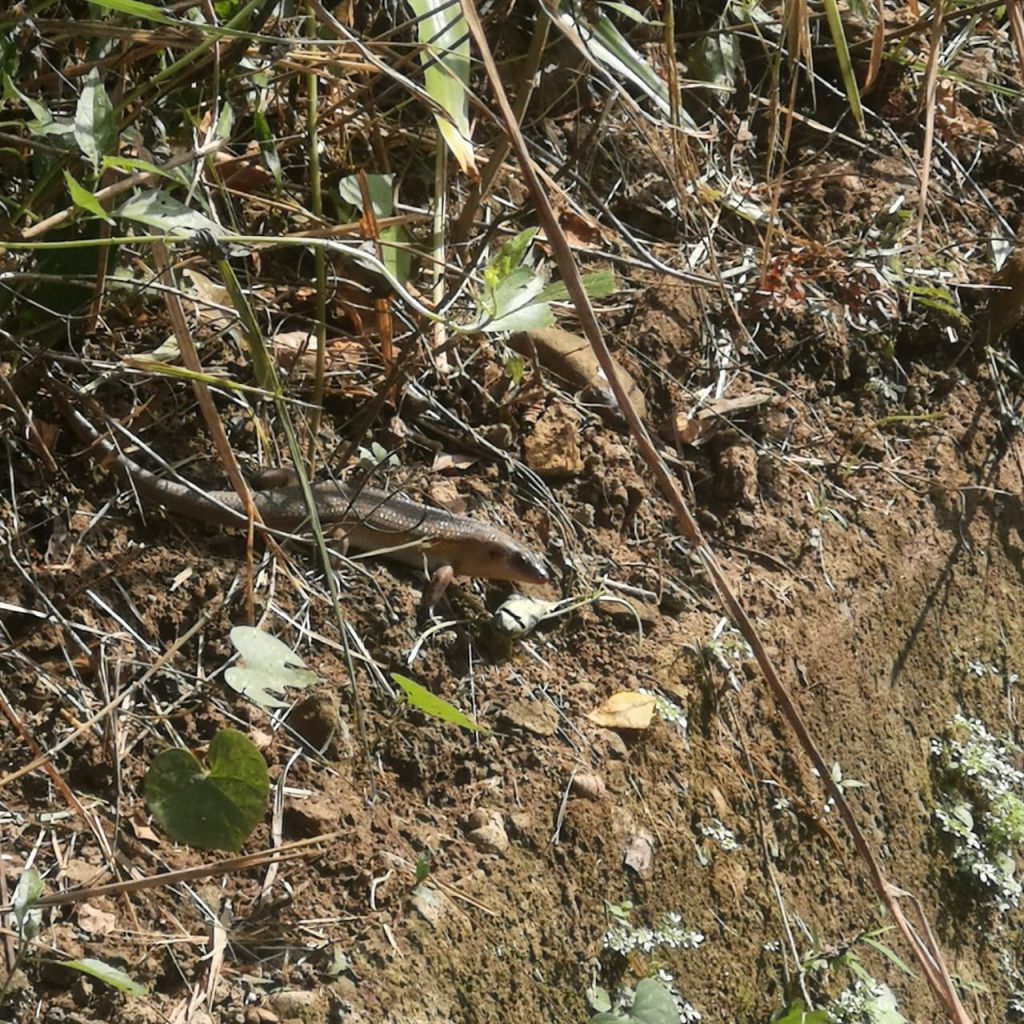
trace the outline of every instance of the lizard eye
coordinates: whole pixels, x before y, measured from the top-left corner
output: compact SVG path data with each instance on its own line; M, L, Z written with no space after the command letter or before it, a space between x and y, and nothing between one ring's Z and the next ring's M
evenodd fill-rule
M533 556L526 554L516 554L516 560L517 566L524 575L534 578L534 581L543 581L547 579L547 571L544 565Z

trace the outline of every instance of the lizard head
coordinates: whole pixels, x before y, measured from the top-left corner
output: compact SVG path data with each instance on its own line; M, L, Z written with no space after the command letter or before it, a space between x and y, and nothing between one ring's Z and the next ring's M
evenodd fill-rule
M455 569L457 574L502 581L537 584L547 582L550 577L548 570L542 557L510 536L495 530L492 538L479 547L465 545L456 560Z

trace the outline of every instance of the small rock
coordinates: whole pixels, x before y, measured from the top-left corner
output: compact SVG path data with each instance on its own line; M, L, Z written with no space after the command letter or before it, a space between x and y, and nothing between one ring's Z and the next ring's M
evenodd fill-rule
M628 748L625 742L618 733L602 730L592 737L592 749L598 758L607 758L611 760L626 760L628 756Z
M655 845L655 840L652 834L645 829L640 828L629 841L624 852L623 862L625 866L631 869L642 878L648 877L652 869Z
M501 719L505 724L519 728L538 736L551 736L557 731L559 720L557 709L548 702L513 701L502 710Z
M328 1017L328 1002L324 992L318 990L290 990L273 993L267 999L274 1013L284 1020L294 1019L305 1024L326 1024Z
M439 930L446 915L446 899L442 893L431 887L420 884L414 888L411 902L413 907L435 931Z
M467 838L480 850L485 853L500 855L508 849L510 842L505 828L502 814L495 810L476 809L469 817L467 824Z
M246 1009L245 1014L245 1020L246 1024L278 1024L280 1019L273 1011L268 1008L252 1006Z
M737 444L724 449L719 455L715 479L715 494L724 501L752 508L756 505L758 493L757 466L757 453L751 445Z
M595 773L581 772L572 777L571 792L575 795L587 800L598 801L606 795L606 786L602 777Z
M288 717L288 725L307 743L315 750L322 753L328 753L329 749L337 746L336 740L340 723L337 697L332 695L311 694L298 703Z
M635 631L639 625L647 632L659 622L659 616L657 608L643 602L623 596L617 596L613 599L606 597L594 602L593 606L595 613L608 618L618 629Z
M339 808L336 802L324 795L315 793L308 797L290 802L284 809L284 820L289 833L305 836L321 835L331 831L337 827L339 822Z
M550 478L572 476L580 472L583 465L578 437L579 427L578 417L574 410L564 404L556 403L543 414L524 443L524 454L527 465L541 476Z

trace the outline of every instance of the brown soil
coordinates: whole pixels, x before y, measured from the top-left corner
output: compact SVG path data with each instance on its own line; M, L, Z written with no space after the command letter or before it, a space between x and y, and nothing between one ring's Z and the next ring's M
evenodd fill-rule
M246 620L246 542L127 501L90 521L115 493L109 477L79 458L42 392L26 396L59 465L55 476L25 439L9 433L3 463L2 694L27 735L2 734L5 771L53 745L145 674L133 697L50 759L69 792L38 768L2 789L6 896L31 857L50 891L204 864L217 856L176 846L148 826L141 780L154 753L176 741L202 749L219 727L239 728L259 740L284 805L255 831L245 850L329 833L300 860L47 910L39 945L56 957L91 955L121 966L150 993L134 1000L32 959L0 1010L12 1021L465 1022L586 1020L589 986L622 987L660 966L706 1021L763 1022L800 994L796 959L834 953L889 923L837 817L753 666L722 627L722 612L621 427L582 403L577 410L581 468L533 496L487 457L454 475L471 512L501 520L554 559L559 577L538 596L592 596L603 578L627 587L632 606L587 603L501 654L473 622L485 616L457 594L458 624L427 638L410 668L421 579L377 561L342 573L343 614L351 627L366 738L357 729L346 659L312 559L298 546L285 558L255 551L254 604L259 622L299 651L321 682L274 718L225 687L229 628ZM994 914L954 875L932 818L938 799L929 746L957 710L985 721L993 733L1015 737L1024 604L1021 436L1007 409L1005 364L949 340L945 314L910 309L906 291L858 275L835 255L794 245L772 262L774 291L733 293L740 322L720 297L650 271L619 272L629 304L605 311L619 357L645 392L652 424L663 424L708 377L709 336L732 337L728 398L766 387L771 400L734 414L669 455L742 603L755 621L829 763L838 762L856 815L889 879L920 901L974 1021L1003 1021L1021 981L1020 913ZM910 186L882 159L794 175L782 206L819 238L847 236ZM468 369L496 400L485 405L476 386L448 383L444 400L475 426L495 429L516 455L546 411L576 399L529 369L523 386L502 392L501 354L485 345ZM668 911L706 937L701 947L623 959L604 947L614 906L630 902L633 924L655 926ZM647 730L604 730L586 717L614 692L656 690L686 714L687 729L657 717ZM403 671L493 730L474 736L400 705L386 680L390 671ZM943 1019L928 989L862 942L855 955L896 992L907 1020ZM210 453L196 419L159 390L148 420L180 415L189 427L146 434L166 457ZM805 993L822 1002L852 979L839 965L804 979ZM736 837L731 851L705 834L716 820ZM372 435L392 447L395 424L383 416ZM909 964L912 956L891 930L879 938ZM495 607L502 588L463 585ZM880 331L852 325L849 313L883 321ZM839 317L808 313L808 292ZM416 864L427 857L430 874L417 887ZM329 742L321 757L302 738Z

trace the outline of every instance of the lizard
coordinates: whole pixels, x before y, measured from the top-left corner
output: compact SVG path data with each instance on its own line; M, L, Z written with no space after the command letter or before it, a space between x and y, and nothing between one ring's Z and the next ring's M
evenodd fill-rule
M543 558L510 534L489 523L418 503L406 496L369 487L356 488L342 481L314 482L312 490L320 520L329 536L340 538L353 548L427 570L433 575L424 597L424 609L431 611L455 576L528 584L546 583L550 577ZM249 521L242 498L233 490L207 490L158 476L127 457L83 416L56 387L50 391L77 439L109 459L115 472L135 489L140 498L191 519L218 526L246 526ZM267 530L294 532L309 520L301 487L291 485L253 492L252 501Z

